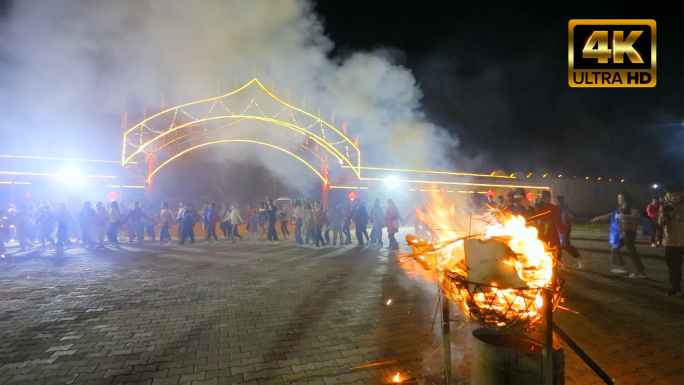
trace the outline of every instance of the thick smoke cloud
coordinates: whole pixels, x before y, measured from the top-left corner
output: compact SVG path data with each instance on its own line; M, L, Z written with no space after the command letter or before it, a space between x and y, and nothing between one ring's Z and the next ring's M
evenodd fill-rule
M144 105L150 111L159 111L163 94L165 107L225 93L256 76L282 96L288 91L294 101L306 98L308 111L315 112L319 106L325 119L334 113L336 122L349 121L349 137L358 134L369 165L424 167L439 166L457 144L457 140L426 120L420 108L421 91L410 71L394 63L388 51L350 53L344 58L328 58L334 43L324 35L324 27L309 3L295 0L261 1L173 1L169 0L75 1L16 0L0 23L0 124L5 141L2 152L39 154L117 157L120 153L121 115L127 111L130 117L139 116Z

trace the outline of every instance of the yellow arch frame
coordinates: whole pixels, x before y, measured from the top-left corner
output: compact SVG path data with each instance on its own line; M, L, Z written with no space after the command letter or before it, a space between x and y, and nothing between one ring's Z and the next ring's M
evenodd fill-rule
M231 139L229 140L223 140L204 143L185 150L175 155L161 164L152 171L147 178L145 182L149 183L150 179L161 169L173 160L190 151L198 148L213 144L226 143L232 142L233 143L250 143L268 146L286 153L294 157L303 163L313 171L314 171L324 184L328 185L328 180L314 167L309 163L299 156L289 151L268 143L250 140Z
M325 148L339 160L346 162L355 173L360 177L361 151L348 137L326 121L307 112L291 105L278 98L261 83L258 79L254 78L242 87L230 93L216 97L188 103L173 107L158 113L142 121L126 131L123 136L122 159L122 166L129 162L136 154L141 153L146 146L163 136L180 128L188 127L192 125L212 120L228 118L244 118L239 121L247 119L254 119L272 122L289 128L309 136L317 143ZM297 111L315 119L337 133L357 151L357 166L352 165L350 161L336 148L324 139L314 134L299 126L275 119L257 116L229 115L198 120L187 123L169 130L157 136L151 140L145 143L126 159L125 154L127 135L136 129L140 128L147 122L165 113L179 109L183 107L200 103L217 100L225 97L233 95L247 88L254 83L255 83L265 92L274 99L290 109Z

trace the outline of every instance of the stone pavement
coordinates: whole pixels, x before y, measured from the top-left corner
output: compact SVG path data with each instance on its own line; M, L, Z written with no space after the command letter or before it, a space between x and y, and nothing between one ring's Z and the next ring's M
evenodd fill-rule
M407 278L393 254L379 248L300 249L290 239L277 245L257 244L172 246L124 244L124 251L51 250L9 254L0 261L0 384L242 384L263 384L296 378L285 383L334 384L338 383L383 384L399 373L402 379L418 377L421 383L439 383L442 356L438 314L434 330L435 285ZM591 263L587 270L577 271L570 259L568 271L560 271L566 282L566 306L580 314L557 310L556 322L620 384L684 384L683 331L684 298L665 298L667 272L661 250L639 245L650 278L636 281L610 272L607 241L585 237L574 242ZM452 330L452 352L455 383L469 383L471 323L459 329L463 317L456 308ZM566 347L566 384L600 384L600 379ZM344 368L373 363L385 364L354 370Z

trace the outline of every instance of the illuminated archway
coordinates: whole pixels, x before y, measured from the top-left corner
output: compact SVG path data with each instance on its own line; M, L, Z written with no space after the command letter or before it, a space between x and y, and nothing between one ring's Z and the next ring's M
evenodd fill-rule
M229 140L224 140L216 141L200 144L185 150L175 155L161 164L151 171L147 178L146 182L149 182L152 177L161 169L169 163L184 154L195 149L213 144L226 143L247 143L263 145L273 148L286 153L292 156L303 163L315 173L325 185L328 181L318 170L305 160L292 152L271 144L252 140L231 139Z
M342 164L346 164L360 178L360 160L361 154L357 145L330 123L303 110L285 102L277 97L255 78L245 85L230 93L213 98L188 103L164 110L144 120L127 130L123 136L122 166L129 164L135 156L143 154L149 156L164 147L169 143L155 149L153 148L156 143L171 134L176 134L179 130L193 127L226 119L236 120L220 128L224 128L245 120L268 122L290 129L294 133L303 135L307 143L310 138L318 146L330 154ZM234 114L223 103L223 99L245 90L253 84L258 86L271 100L275 100L284 109L270 117L265 115L254 97L243 113ZM182 108L200 103L211 103L206 114L202 117L195 118ZM173 119L170 126L156 130L150 127L151 122L158 123L166 116L170 118L172 114ZM313 123L307 127L300 125L295 117L294 112L300 114L300 118L314 119ZM176 125L177 118L179 111L191 119L188 123ZM229 114L221 114L214 116L210 116L217 105L217 101ZM334 142L328 141L329 131L326 136L326 129L330 130L341 140ZM262 115L255 115L245 114L254 104ZM292 122L285 121L284 118L275 118L284 112L289 112ZM320 128L320 135L310 129L317 124ZM127 156L127 148L132 146L136 149ZM149 170L148 180L153 170ZM155 135L149 139L150 132ZM350 149L356 153L350 155Z

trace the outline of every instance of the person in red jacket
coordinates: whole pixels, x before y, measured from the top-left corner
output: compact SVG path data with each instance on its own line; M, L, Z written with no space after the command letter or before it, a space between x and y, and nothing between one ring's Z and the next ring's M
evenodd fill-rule
M663 228L658 222L659 212L660 206L659 197L654 197L652 203L647 206L647 213L652 223L651 242L652 247L662 246L663 238ZM656 235L657 237L657 244L656 241Z

